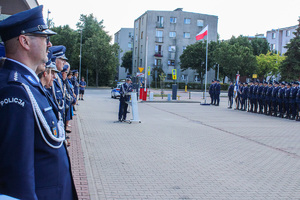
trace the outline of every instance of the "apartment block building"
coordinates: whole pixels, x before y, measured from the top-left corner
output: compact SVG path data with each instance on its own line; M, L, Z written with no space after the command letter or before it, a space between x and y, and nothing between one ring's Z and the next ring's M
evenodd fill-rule
M117 67L117 73L116 78L117 80L124 79L125 79L128 72L126 72L124 67L121 67L122 63L122 58L124 54L128 51L132 51L133 49L133 39L134 29L132 28L121 28L118 32L114 34L114 43L117 43L120 47L118 54L118 57L119 63Z
M199 75L193 70L189 70L181 71L180 66L180 56L188 45L194 44L196 41L196 35L209 24L209 41L217 41L217 33L218 17L213 15L209 15L184 11L180 8L173 11L146 11L145 13L135 20L134 25L133 60L133 75L139 72L139 68L144 68L144 73L147 74L148 67L152 68L150 73L154 73L153 69L162 68L166 76L166 81L172 81L172 69L177 69L177 81L198 82L199 80ZM208 80L215 78L215 70L208 71ZM149 81L151 82L153 78L149 77Z
M283 28L273 29L269 31L267 31L266 36L266 38L268 42L270 45L270 49L273 51L277 51L281 54L282 54L286 53L287 49L285 47L290 41L290 40L294 38L296 36L292 33L295 32L296 32L297 25L293 26Z

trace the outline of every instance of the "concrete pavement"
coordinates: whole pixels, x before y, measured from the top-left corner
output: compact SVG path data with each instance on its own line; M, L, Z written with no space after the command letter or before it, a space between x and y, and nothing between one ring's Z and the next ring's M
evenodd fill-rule
M138 103L139 114L142 123L129 124L125 123L114 123L117 119L119 101L110 98L110 90L86 90L85 101L81 101L77 114L78 129L82 146L89 191L90 199L131 199L272 199L300 199L300 147L300 123L284 119L227 109L227 98L221 98L220 106L202 106L198 103ZM200 96L198 101L204 101ZM129 119L132 114L128 114Z

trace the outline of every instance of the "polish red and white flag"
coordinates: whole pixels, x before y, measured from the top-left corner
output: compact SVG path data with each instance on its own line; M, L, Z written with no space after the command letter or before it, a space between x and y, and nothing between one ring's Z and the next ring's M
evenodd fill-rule
M196 40L199 41L197 40L202 40L208 33L208 25L197 35L196 36Z

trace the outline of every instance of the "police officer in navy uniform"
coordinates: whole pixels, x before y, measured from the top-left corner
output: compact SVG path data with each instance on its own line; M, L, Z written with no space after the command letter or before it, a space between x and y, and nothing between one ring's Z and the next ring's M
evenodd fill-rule
M262 81L259 81L259 84L257 92L258 109L258 113L261 114L263 113L263 92L264 88L263 83Z
M131 83L131 78L129 77L127 77L125 83L121 85L120 91L120 95L119 102L120 100L119 109L118 118L119 122L125 121L126 119L128 104L125 102L129 102L130 98L130 94L133 90L133 87Z
M269 115L273 114L272 113L272 96L273 86L273 82L271 81L269 81L268 85L268 89L266 95L267 110L266 114Z
M45 199L68 200L78 199L77 197L71 174L70 164L64 144L64 131L58 123L56 116L51 107L35 73L35 71L40 64L47 62L47 51L50 46L49 37L55 33L49 30L43 19L41 6L28 10L11 16L0 23L0 35L5 44L6 58L4 63L0 71L0 114L1 118L0 123L0 193L24 200L41 200Z
M256 113L257 113L258 97L257 99L258 95L258 85L259 81L257 79L254 84L253 91L253 112Z
M79 90L78 74L78 71L76 70L71 71L73 72L73 76L71 80L72 84L74 88L73 89L76 96L76 102L77 102Z
M215 86L215 90L214 94L215 104L214 103L215 106L219 106L220 98L220 93L221 89L220 82L221 81L217 80Z
M213 79L209 89L209 92L211 100L211 104L214 104L214 92L215 82Z
M238 110L242 110L243 106L242 102L243 104L243 95L242 97L244 87L242 82L239 82L239 87L237 93L238 91L237 96L238 101L237 108Z
M297 116L296 121L300 121L300 93L299 82L296 83L296 84L298 87L298 89L296 97L297 111Z
M290 94L289 102L290 104L291 114L290 119L293 120L295 119L296 115L296 98L298 90L298 88L296 86L296 82L293 82L293 87L291 87Z
M285 110L285 114L287 115L283 116L288 119L289 119L290 115L290 103L289 105L290 93L292 84L291 83L287 83L286 86L287 88L285 90L284 100Z
M283 118L284 114L284 102L285 86L285 82L281 82L280 85L280 87L278 91L277 98L278 110L279 114L278 112L278 117L279 117Z
M232 108L233 101L234 87L233 83L234 82L230 81L230 85L228 89L228 95L229 107L227 108Z
M254 87L253 82L251 79L249 82L250 87L249 85L249 89L248 102L249 105L248 108L248 112L253 112L253 93Z
M248 87L248 83L246 82L245 81L242 93L242 111L246 111L247 109L247 102L249 89Z
M267 114L267 107L266 96L268 88L268 82L266 81L263 82L262 98L263 110L263 114Z
M278 108L277 98L278 94L279 87L279 83L278 81L274 81L274 86L272 92L272 100L271 98L272 103L273 113L270 115L277 116Z

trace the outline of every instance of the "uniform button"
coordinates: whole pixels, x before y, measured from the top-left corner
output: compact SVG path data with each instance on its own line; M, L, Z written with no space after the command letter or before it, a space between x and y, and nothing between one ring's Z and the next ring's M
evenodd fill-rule
M55 123L53 120L52 122L53 126Z

